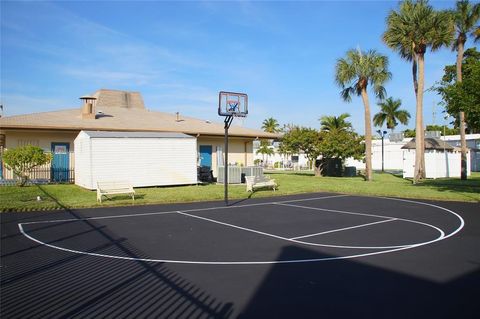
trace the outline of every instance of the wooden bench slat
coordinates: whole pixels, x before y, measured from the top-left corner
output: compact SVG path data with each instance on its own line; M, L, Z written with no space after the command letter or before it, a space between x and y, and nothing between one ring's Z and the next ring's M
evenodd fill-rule
M246 176L246 188L247 192L250 191L254 192L253 191L258 188L273 188L274 192L276 189L277 185L274 179L269 179L265 177L262 178L254 176Z
M132 185L128 182L124 181L97 181L97 201L102 202L102 196L110 194L128 194L132 196L132 200L134 200L134 196L135 192Z

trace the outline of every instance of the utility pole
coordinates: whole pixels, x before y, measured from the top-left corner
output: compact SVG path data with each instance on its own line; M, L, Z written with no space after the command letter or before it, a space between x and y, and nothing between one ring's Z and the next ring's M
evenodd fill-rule
M380 135L382 144L381 143L382 147L382 174L384 171L384 138L387 133L387 131L376 130L378 131L376 132Z

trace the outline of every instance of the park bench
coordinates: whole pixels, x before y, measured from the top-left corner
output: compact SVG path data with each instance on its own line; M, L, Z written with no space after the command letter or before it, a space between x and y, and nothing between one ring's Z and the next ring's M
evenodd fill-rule
M263 176L247 176L245 177L246 181L246 188L247 192L252 192L256 190L254 189L265 188L271 188L275 191L277 187L277 185L274 179L269 179L268 177L261 175Z
M128 182L124 181L97 181L97 201L102 202L102 196L114 194L127 194L131 196L133 201L135 192L132 185Z

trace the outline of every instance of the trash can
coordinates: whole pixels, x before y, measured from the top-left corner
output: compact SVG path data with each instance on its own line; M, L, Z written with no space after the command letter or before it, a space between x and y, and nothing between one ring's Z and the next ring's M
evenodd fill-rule
M356 167L352 166L346 166L344 170L344 176L347 177L355 177L356 175Z

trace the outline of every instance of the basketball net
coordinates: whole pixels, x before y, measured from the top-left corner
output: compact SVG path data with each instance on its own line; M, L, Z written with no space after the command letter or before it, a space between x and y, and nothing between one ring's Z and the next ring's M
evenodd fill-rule
M243 128L245 123L246 117L242 116L234 116L235 118L236 125L241 127Z

